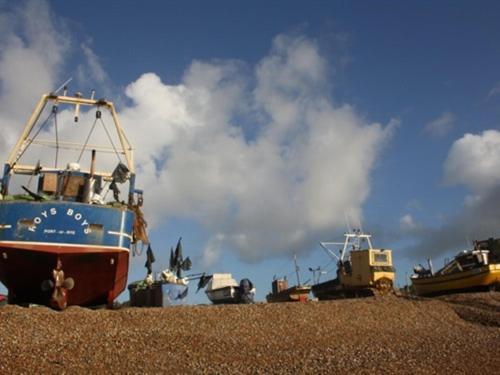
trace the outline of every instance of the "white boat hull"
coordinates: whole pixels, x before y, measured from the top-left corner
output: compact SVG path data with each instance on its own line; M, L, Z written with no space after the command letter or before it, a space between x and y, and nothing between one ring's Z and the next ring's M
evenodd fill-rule
M226 286L219 288L215 289L207 290L206 291L207 296L211 302L215 304L226 303L237 303L239 299L239 291L238 287L234 286Z

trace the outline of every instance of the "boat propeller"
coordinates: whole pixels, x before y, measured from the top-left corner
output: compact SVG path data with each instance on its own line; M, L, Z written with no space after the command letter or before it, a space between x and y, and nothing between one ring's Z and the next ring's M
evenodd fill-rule
M69 277L65 278L61 260L58 258L56 267L53 271L53 280L44 280L41 285L41 289L44 291L48 291L52 290L50 301L50 305L54 308L60 310L64 310L67 306L67 302L68 292L74 288L75 283L73 278Z

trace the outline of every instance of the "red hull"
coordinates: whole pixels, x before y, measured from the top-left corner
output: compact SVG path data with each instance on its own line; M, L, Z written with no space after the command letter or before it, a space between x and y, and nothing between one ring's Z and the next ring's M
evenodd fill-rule
M51 291L43 291L41 285L47 280L53 280L53 273L59 257L66 278L74 278L74 288L68 292L68 305L92 306L93 305L110 304L126 288L129 259L129 252L122 248L45 244L14 243L10 244L0 243L0 281L9 289L9 301L15 303L32 303L49 305L51 295Z
M283 290L277 293L271 293L266 296L267 303L268 302L307 302L309 299L309 295L311 287L307 285L302 285L300 286L294 286L285 290Z

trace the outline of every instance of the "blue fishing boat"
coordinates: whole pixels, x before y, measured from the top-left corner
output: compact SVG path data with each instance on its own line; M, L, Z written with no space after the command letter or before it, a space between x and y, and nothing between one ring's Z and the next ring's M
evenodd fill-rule
M63 309L68 305L112 305L115 298L126 288L130 253L139 241L148 242L144 221L140 208L143 202L142 191L136 189L132 150L120 124L113 103L104 99L84 98L79 93L69 97L65 87L63 94L51 93L42 96L6 161L1 181L0 210L0 280L8 290L9 303L37 303ZM61 117L78 127L78 134L87 134L84 142L63 139L61 129L68 125L58 123ZM97 128L104 129L109 145L90 144L90 139ZM97 168L103 154L116 154L118 161L111 163L103 159L102 168ZM36 147L45 151L38 151L37 162L28 152ZM95 111L94 119L87 125L80 119L91 117L91 110ZM127 188L128 192L122 200L120 186ZM48 135L54 136L53 140L41 139ZM68 160L61 160L63 149ZM106 123L110 118L112 125L109 130ZM46 115L45 122L38 121ZM84 160L87 168L80 166Z

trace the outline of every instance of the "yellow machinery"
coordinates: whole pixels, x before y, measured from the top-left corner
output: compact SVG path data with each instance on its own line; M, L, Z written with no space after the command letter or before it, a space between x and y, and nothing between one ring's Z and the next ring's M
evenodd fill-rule
M317 282L311 289L315 297L321 300L339 298L368 296L378 294L384 294L393 290L393 286L395 277L395 271L392 260L392 251L389 249L376 249L372 247L370 239L371 235L362 233L359 229L351 233L346 233L344 243L324 242L320 242L320 244L326 252L337 260L337 278L321 283ZM339 245L344 244L339 256L329 248L333 245ZM369 248L363 249L361 248L363 242L367 242Z

